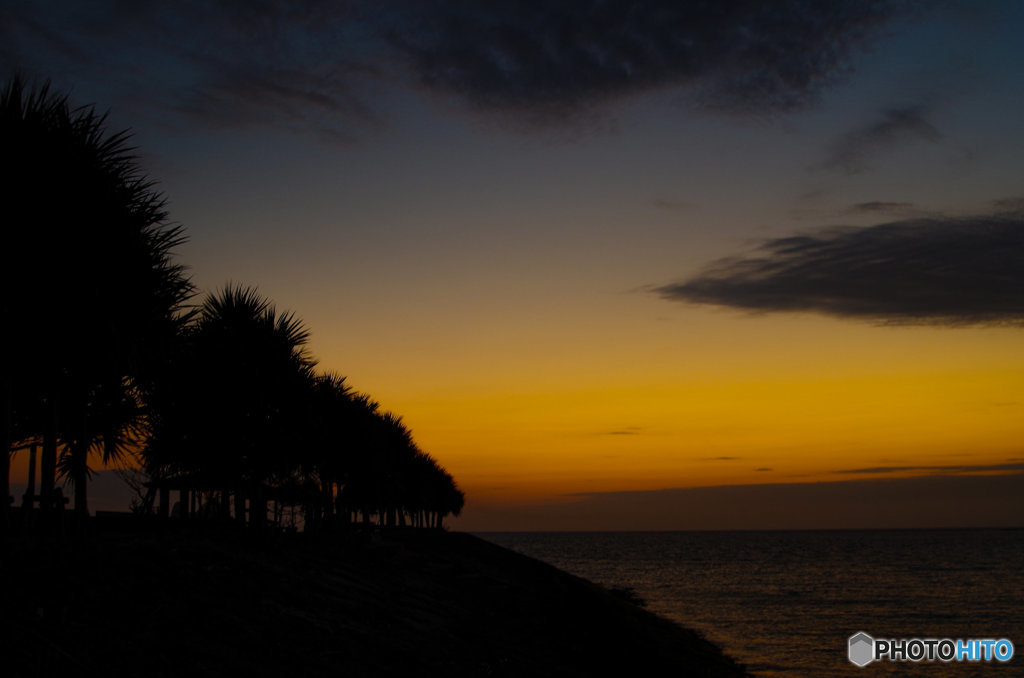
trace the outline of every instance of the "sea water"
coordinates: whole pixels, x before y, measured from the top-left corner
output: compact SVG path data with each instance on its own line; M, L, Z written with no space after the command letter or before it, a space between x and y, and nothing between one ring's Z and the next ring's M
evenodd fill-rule
M479 536L609 587L632 587L646 602L649 610L702 633L759 677L910 676L946 677L977 676L1024 676L1024 530L889 530L875 531L486 533ZM873 662L861 669L848 661L848 638L860 631L880 639L1008 639L1015 645L1014 657L1008 662Z

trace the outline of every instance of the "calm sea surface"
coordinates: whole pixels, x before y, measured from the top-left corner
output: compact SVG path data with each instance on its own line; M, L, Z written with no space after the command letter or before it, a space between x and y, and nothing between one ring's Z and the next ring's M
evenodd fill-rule
M607 586L629 586L642 596L650 610L699 631L760 677L907 676L1024 676L1024 530L890 530L882 531L487 533L478 536ZM1015 644L1014 658L1006 664L995 662L874 662L860 669L847 661L847 638L861 630L876 638L1007 638Z

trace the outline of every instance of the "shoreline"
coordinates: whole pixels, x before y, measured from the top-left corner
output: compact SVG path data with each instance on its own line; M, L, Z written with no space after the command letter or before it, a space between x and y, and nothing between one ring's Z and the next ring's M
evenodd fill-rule
M32 543L6 551L1 565L6 579L4 631L13 649L5 660L14 677L81 673L219 676L243 672L251 676L309 675L382 676L587 676L612 672L646 675L668 671L690 676L746 676L745 670L698 634L641 608L598 585L467 533L411 530L366 535L276 537L257 540L242 534L105 534L85 543L56 545Z

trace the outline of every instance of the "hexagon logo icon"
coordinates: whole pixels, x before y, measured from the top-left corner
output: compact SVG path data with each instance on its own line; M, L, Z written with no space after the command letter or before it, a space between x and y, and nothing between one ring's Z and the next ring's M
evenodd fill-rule
M850 661L859 667L865 666L874 660L874 638L863 632L859 632L849 638L848 656Z

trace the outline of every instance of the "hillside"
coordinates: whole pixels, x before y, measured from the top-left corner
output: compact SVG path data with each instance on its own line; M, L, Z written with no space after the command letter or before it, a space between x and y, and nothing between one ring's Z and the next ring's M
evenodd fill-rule
M4 558L4 636L8 643L5 675L206 676L571 676L614 675L739 676L746 675L713 646L692 633L628 603L597 585L466 534L411 531L339 541L296 538L254 541L238 535L105 535L77 547L23 545Z

